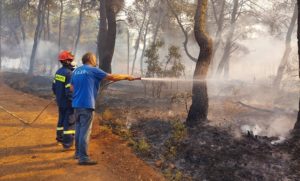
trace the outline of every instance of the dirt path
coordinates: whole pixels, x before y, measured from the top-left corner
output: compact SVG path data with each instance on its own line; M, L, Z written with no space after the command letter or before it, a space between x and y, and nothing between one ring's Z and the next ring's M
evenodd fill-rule
M0 109L0 180L58 180L62 181L66 180L113 181L122 181L149 180L157 181L165 179L159 173L136 157L129 147L127 147L126 143L108 131L102 131L95 120L90 147L91 156L99 162L99 165L86 167L78 166L76 161L73 158L74 151L62 152L61 146L57 145L55 139L56 118L57 113L55 104L52 104L40 118L40 119L31 126L27 127L20 132L21 129L24 128L24 124ZM11 111L26 120L32 120L49 101L27 94L22 93L12 89L0 82L0 105Z

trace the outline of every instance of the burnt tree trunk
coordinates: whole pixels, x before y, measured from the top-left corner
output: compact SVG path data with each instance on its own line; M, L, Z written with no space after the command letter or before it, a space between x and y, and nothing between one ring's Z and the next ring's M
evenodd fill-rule
M276 88L279 88L281 81L283 77L284 71L286 67L288 60L290 54L292 50L291 43L291 39L296 22L298 14L298 12L297 3L295 6L293 15L290 23L286 37L285 45L285 49L284 54L281 60L281 62L278 68L276 77L275 78L273 84Z
M116 35L116 13L114 9L110 4L108 7L107 5L107 17L108 31L106 41L106 50L105 57L103 61L103 70L107 71L107 72L111 73L112 71L111 65L115 47Z
M223 55L217 69L217 74L220 75L224 69L224 76L227 77L228 77L229 71L229 63L232 46L232 42L235 30L237 17L238 14L239 0L234 0L234 5L233 10L231 16L231 21L230 25L231 25L230 29L229 34L226 41Z
M80 40L81 32L81 27L83 15L83 8L84 0L81 0L80 7L80 11L79 15L78 26L76 40L74 45L73 54L76 55L78 44Z
M298 55L299 67L298 72L299 70L298 74L299 78L300 78L300 19L299 21L300 13L300 0L297 0L298 14L298 20L297 31L298 47ZM300 136L300 98L299 101L299 108L298 113L297 120L294 126L294 130L297 136Z
M34 70L35 58L37 51L38 46L41 36L43 29L44 24L45 8L46 0L39 0L38 9L38 15L37 24L34 37L34 42L30 59L30 62L28 74L33 74Z
M207 120L208 110L208 99L207 86L206 79L209 66L212 56L212 40L206 32L206 22L207 4L207 0L198 0L197 8L195 16L195 24L194 28L195 38L197 42L200 47L200 51L196 65L194 75L194 79L192 93L192 104L189 111L186 123L188 127L194 127L203 122Z
M111 64L114 52L115 47L116 33L116 15L120 10L123 5L124 1L120 0L119 1L109 0L100 0L100 9L99 7L100 15L100 24L99 29L97 46L99 57L99 67L103 70L109 73L113 72L112 71ZM119 7L116 6L117 3Z
M105 42L107 35L107 23L106 6L106 0L100 0L100 6L99 11L100 17L99 21L100 20L99 28L97 42L97 47L99 59L99 68L102 68L103 61L105 56Z

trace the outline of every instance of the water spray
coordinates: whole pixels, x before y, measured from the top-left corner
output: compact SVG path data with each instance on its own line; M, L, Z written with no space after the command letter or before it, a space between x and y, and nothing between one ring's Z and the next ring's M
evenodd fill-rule
M172 78L148 78L141 77L137 78L137 80L146 81L151 81L156 82L154 81L161 82L217 82L222 80L218 79L188 79Z

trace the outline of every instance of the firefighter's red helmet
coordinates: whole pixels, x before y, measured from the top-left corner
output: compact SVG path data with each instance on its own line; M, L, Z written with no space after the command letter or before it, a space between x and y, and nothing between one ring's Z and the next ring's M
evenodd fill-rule
M69 51L63 50L65 51L60 52L59 57L58 55L58 60L61 61L68 61L66 60L73 61L74 59L74 55Z

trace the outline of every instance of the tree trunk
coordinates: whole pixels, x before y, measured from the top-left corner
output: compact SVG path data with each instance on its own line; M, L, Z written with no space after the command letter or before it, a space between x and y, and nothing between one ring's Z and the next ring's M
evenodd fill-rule
M3 1L0 1L0 72L2 68L2 5Z
M285 46L285 51L280 64L277 71L277 74L274 80L273 85L278 89L280 86L281 81L283 77L284 71L288 61L289 56L292 50L291 43L291 39L296 22L298 14L297 3L295 6L293 15L290 23L286 37Z
M19 20L21 30L23 43L25 42L26 38L26 34L24 26L22 20L21 16L21 12L19 10L18 15L18 22Z
M21 9L19 9L18 12L18 16L17 16L21 31L22 39L21 44L19 44L20 49L21 53L21 62L24 62L22 61L25 56L25 49L26 33L25 28L22 20Z
M111 65L115 47L116 35L116 14L113 7L109 6L108 8L107 6L107 17L108 27L108 31L106 39L106 51L103 66L103 70L108 72L111 73L112 71Z
M104 0L100 0L100 24L98 36L98 46L99 60L100 62L99 67L103 70L109 73L113 72L112 71L111 64L114 52L115 47L116 33L116 15L117 13L112 2Z
M298 59L299 63L298 72L299 70L298 75L300 79L300 19L298 18L297 32L298 48ZM299 100L299 105L298 109L299 107L298 113L297 120L294 126L295 135L300 135L300 98ZM298 17L300 17L300 0L297 0L298 13Z
M194 127L198 125L196 124L202 123L207 120L208 108L208 100L207 85L206 80L208 70L212 55L212 40L206 32L206 22L207 4L207 0L198 0L197 8L195 16L195 24L194 28L195 38L200 48L200 51L196 65L194 76L192 95L192 104L189 111L186 123L188 127Z
M146 18L147 13L146 2L145 0L144 2L144 7L143 20L139 31L137 41L136 39L135 49L134 58L133 60L131 74L135 73L134 72L135 64L137 56L138 51L139 49L140 41L142 34Z
M64 7L63 0L60 0L60 11L59 20L58 39L58 52L57 50L58 54L61 50L61 41L62 29L62 25L63 17ZM60 65L59 60L57 63L58 68Z
M81 32L81 27L83 15L83 8L84 0L81 0L80 9L80 11L78 23L77 35L73 51L73 54L76 55L78 44L80 40Z
M130 72L130 35L128 27L127 28L127 74L131 73Z
M13 29L12 28L11 33L14 37L16 41L16 43L19 47L20 45L20 40L17 33L15 29Z
M28 73L31 74L33 74L34 70L35 58L38 46L41 36L43 30L44 22L45 10L45 6L46 0L39 0L38 9L38 15L37 24L34 37L34 42L33 46L30 60L30 64Z
M50 41L51 39L51 33L50 18L50 4L48 1L47 8L47 40ZM55 64L56 64L55 60L49 60L51 61L50 64L49 75L52 75L53 73L54 67L55 69Z
M143 49L142 52L140 60L140 68L141 76L143 76L143 60L147 44L147 36L149 28L150 22L150 16L146 24L144 35L143 39L144 39Z
M152 44L155 45L156 43L157 38L158 36L158 32L161 25L162 18L164 15L164 10L162 9L160 9L159 14L158 20L154 30L153 40ZM165 1L158 0L157 3L158 1L157 6L160 7L165 7Z
M59 28L58 37L59 35L58 40L58 52L62 51L61 50L61 42L62 28L62 23L63 13L64 9L63 0L60 0L60 9L59 24Z
M215 42L212 56L211 67L210 65L211 69L212 71L214 67L214 65L213 67L214 59L215 55L221 42L222 35L224 23L224 14L226 1L225 0L221 0L222 2L220 13L218 18L216 22L217 24L218 29L217 30L215 38Z
M236 24L237 17L239 4L239 0L234 0L234 4L233 11L231 15L231 25L229 34L226 41L224 52L218 67L217 72L218 75L222 75L221 74L224 69L224 76L227 77L228 77L229 69L229 63L231 51L232 45L232 40L234 35Z
M99 7L100 21L99 28L97 41L97 45L99 60L99 67L102 68L103 66L104 60L103 62L105 55L105 43L107 35L107 23L106 6L106 0L100 0L100 9Z
M47 6L47 39L49 42L51 38L50 31L51 33L50 26L50 3L48 3Z

